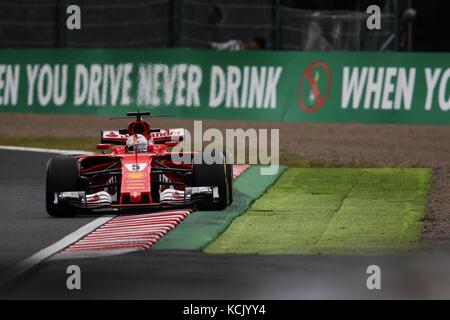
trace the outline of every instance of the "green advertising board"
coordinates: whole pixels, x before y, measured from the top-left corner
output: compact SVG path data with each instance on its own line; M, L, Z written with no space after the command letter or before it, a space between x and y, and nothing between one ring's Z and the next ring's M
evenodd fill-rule
M0 112L66 113L70 114L121 115L128 111L149 110L159 114L171 114L178 117L212 119L231 119L302 122L335 122L445 124L450 123L448 112L450 108L450 54L424 53L305 52L242 51L233 52L180 49L58 49L9 50L0 50Z

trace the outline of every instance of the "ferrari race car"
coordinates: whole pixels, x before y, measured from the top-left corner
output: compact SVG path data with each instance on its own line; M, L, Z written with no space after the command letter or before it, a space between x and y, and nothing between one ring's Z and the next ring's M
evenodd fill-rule
M119 213L136 213L147 211L174 208L195 208L199 210L222 210L233 202L233 190L232 167L229 154L225 151L177 152L176 154L187 160L179 162L173 160L174 153L169 150L183 140L184 129L163 129L151 128L149 123L142 119L150 116L150 112L127 112L127 117L136 117L136 120L129 123L127 129L101 131L101 144L96 145L99 150L111 149L111 154L82 155L67 157L58 157L50 159L47 165L46 190L46 208L49 215L57 217L72 216L81 213L112 211Z

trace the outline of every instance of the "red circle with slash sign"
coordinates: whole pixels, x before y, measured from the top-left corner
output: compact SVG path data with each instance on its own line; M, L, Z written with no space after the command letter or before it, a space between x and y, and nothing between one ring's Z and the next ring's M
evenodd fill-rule
M321 108L327 100L329 96L331 89L332 83L330 67L326 63L322 62L316 62L311 64L304 73L301 79L299 84L297 93L298 99L298 104L301 110L309 113L314 112ZM324 95L321 94L318 84L313 74L313 68L323 68L327 74L327 78L328 84L327 89ZM308 80L313 94L316 100L316 104L311 107L306 107L303 102L302 91L304 84L305 80Z

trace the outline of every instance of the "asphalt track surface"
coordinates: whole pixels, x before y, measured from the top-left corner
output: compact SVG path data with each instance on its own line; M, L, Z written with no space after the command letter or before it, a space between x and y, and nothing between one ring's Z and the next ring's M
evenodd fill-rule
M54 243L63 237L96 218L54 219L47 215L45 209L45 180L46 164L49 158L59 156L55 154L4 150L0 150L0 272L37 252L41 249Z
M227 299L388 299L392 298L411 299L425 298L450 299L450 250L407 256L380 257L376 256L305 256L271 255L264 256L250 255L211 255L193 251L149 251L113 256L71 260L47 260L19 276L0 288L0 299ZM52 244L96 218L90 217L59 219L51 218L46 215L44 205L44 176L46 163L51 154L31 152L0 150L0 192L1 196L0 225L0 273L40 250ZM66 268L74 263L81 268L82 290L68 290L66 286ZM381 268L381 290L367 290L367 266L374 264Z

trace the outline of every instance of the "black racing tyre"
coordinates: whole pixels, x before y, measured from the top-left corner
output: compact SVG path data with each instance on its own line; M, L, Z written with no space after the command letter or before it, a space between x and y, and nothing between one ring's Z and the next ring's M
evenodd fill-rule
M229 199L228 205L230 205L233 201L234 196L233 177L233 168L231 158L231 156L229 152L225 150L224 153L226 164L227 181L228 185L228 201Z
M48 161L47 166L46 189L46 206L47 212L50 216L59 217L75 216L78 210L75 208L61 207L54 204L54 192L74 191L78 191L79 187L78 185L79 177L79 167L78 160L73 158L62 158L53 158Z
M211 164L205 163L203 156L206 152L204 154L200 153L196 156L196 160L193 165L193 186L217 186L219 193L219 199L218 203L199 203L197 207L201 210L224 210L232 201L232 179L230 182L229 165L227 162L225 154L221 153L221 159L220 163L215 163ZM203 161L200 161L200 156L202 156ZM214 150L212 154L214 157ZM232 178L232 172L230 177Z

